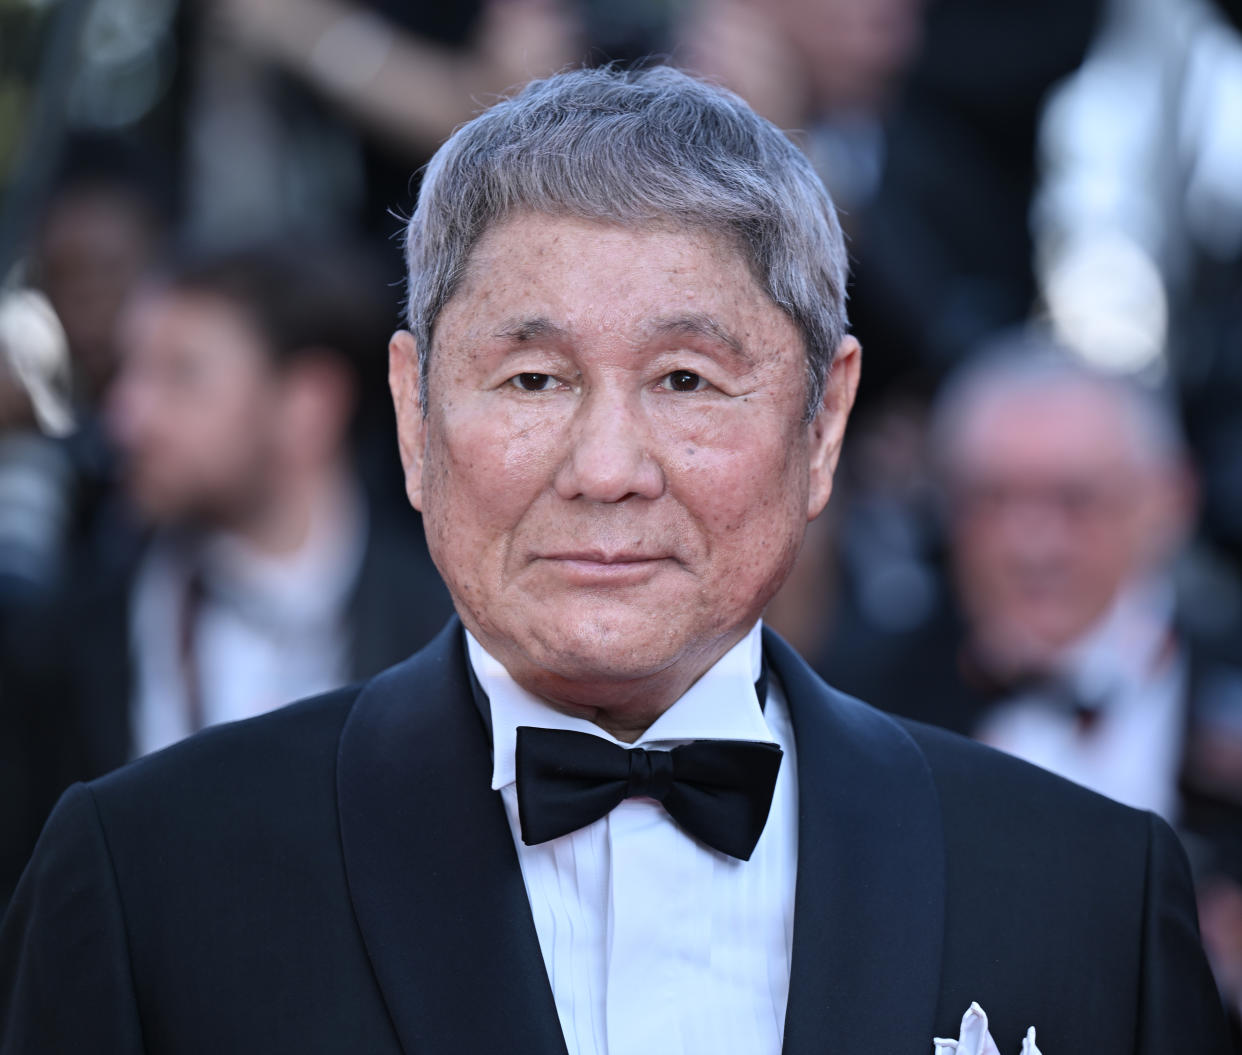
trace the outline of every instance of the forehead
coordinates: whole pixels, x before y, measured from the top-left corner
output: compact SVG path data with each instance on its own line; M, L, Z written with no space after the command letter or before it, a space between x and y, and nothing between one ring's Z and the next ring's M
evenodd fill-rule
M1141 460L1134 422L1119 396L1092 385L1065 383L1016 388L981 394L966 410L958 434L956 462L965 475L1014 476L1036 473L1046 476L1083 476L1108 474L1119 467L1138 464Z
M139 291L129 302L122 316L121 329L124 351L132 353L193 356L214 362L255 359L266 360L264 341L257 325L245 309L224 296L204 291L149 286Z
M683 320L741 342L775 327L797 337L792 322L770 299L755 278L749 261L734 241L704 229L669 225L630 226L562 216L522 213L489 227L472 249L462 281L437 322L438 333L448 325L493 331L496 325L533 335L543 323L578 333L626 333L633 336Z

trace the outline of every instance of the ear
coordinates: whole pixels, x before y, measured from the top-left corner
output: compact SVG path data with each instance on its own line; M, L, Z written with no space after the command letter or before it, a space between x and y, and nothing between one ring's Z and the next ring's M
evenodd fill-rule
M421 400L421 387L417 347L412 334L404 329L393 333L389 343L389 384L394 404L400 456L404 470L407 496L416 510L422 511L422 474L426 437L426 425Z
M823 401L814 420L808 425L810 446L808 504L808 520L813 520L822 512L831 493L848 417L856 395L861 370L861 346L855 337L847 335L839 345L827 377Z

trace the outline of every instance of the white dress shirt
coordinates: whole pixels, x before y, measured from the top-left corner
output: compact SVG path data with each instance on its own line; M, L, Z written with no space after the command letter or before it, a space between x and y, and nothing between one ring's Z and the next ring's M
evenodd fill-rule
M247 718L343 684L349 678L350 645L345 611L362 563L368 528L366 510L360 495L350 488L344 493L335 490L316 506L305 543L292 553L276 556L260 553L237 537L221 534L195 537L159 534L142 561L133 589L129 636L135 676L131 704L133 754L137 756L166 746L192 733L187 675L179 642L187 585L193 569L202 576L204 595L191 633L203 725Z
M1074 714L1037 693L1022 694L999 705L985 718L976 734L980 740L1125 804L1154 811L1173 823L1177 822L1178 784L1186 718L1186 664L1171 635L1173 604L1171 588L1167 583L1144 583L1124 592L1098 625L1065 653L1059 675L1084 704L1095 706L1098 716L1086 732Z
M781 1047L789 982L796 869L797 786L793 738L786 701L779 685L770 677L765 710L760 709L753 687L762 667L760 629L758 625L631 745L669 749L696 738L738 739L776 743L784 753L768 821L751 859L745 863L706 847L680 829L656 800L628 798L607 815L581 830L533 847L522 842L517 804L514 753L518 726L578 730L620 743L592 722L564 714L520 687L500 664L467 633L470 661L490 702L494 748L493 788L500 791L507 811L544 961L570 1055L777 1055Z

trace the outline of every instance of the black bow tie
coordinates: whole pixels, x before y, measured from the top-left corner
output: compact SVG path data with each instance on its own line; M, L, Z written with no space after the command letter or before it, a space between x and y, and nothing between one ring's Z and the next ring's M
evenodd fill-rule
M564 730L523 727L517 728L516 770L519 812L523 841L531 846L582 828L603 816L628 797L655 798L682 828L710 847L741 860L749 860L766 823L783 752L776 744L748 741L700 740L666 751L621 747L593 734Z

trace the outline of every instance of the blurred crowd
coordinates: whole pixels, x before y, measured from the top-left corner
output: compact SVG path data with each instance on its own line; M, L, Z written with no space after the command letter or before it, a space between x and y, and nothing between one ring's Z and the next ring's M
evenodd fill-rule
M831 682L889 710L956 729L1171 821L1183 837L1199 887L1204 939L1236 1021L1242 1011L1242 12L1238 0L860 0L478 0L450 5L373 0L0 0L0 764L0 910L58 792L214 722L243 717L375 672L426 642L451 610L399 481L383 348L401 313L399 226L414 205L419 167L453 128L507 89L570 64L674 62L733 87L806 149L841 207L853 251L852 324L865 349L864 385L831 510L811 527L798 571L767 616Z

